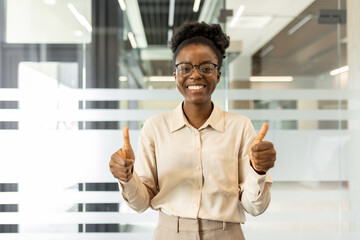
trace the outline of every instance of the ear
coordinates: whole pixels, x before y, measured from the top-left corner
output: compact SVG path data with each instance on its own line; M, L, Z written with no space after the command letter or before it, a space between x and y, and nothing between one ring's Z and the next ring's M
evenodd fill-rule
M175 83L177 82L177 77L176 72L173 72L173 75Z
M177 82L177 77L176 72L173 72L174 80L174 84L175 82L176 89L178 89Z
M218 70L217 77L217 83L219 83L221 75L221 70Z

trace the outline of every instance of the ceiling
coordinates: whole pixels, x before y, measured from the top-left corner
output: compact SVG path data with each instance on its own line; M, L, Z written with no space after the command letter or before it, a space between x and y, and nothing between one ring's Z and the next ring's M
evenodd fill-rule
M147 43L147 48L141 49L142 54L142 64L145 75L160 74L171 74L173 68L169 69L172 65L171 52L167 45L169 29L174 30L182 23L187 20L192 21L199 21L204 20L213 22L219 21L220 12L224 4L228 10L233 10L234 16L240 5L244 5L245 9L237 24L233 27L228 26L232 20L231 16L226 19L226 26L225 31L230 37L231 41L241 41L242 45L241 56L251 56L255 53L302 12L302 11L315 0L304 0L300 1L296 0L226 0L222 1L206 0L201 0L199 12L194 13L193 8L194 0L175 0L174 17L174 25L169 28L169 10L170 0L138 0L138 5L141 18ZM260 27L243 23L253 23L266 17L271 20L268 23Z
M169 10L170 0L138 0L139 8L142 20L148 45L152 46L157 45L167 45L168 37L168 30L173 30L186 21L197 21L203 5L203 1L201 1L199 11L195 13L193 10L194 0L180 0L175 1L173 26L169 26Z
M235 16L237 10L241 5L245 6L244 10L236 25L233 27L229 26L232 18L227 18L226 32L232 40L241 40L243 44L242 56L251 56L285 27L294 19L315 0L270 0L226 0L226 9L232 9ZM251 27L251 23L256 23L267 17L270 18L269 22L261 27Z
M225 0L226 9L233 10L234 16L240 5L244 5L245 9L237 24L233 27L229 27L232 17L227 18L225 30L233 41L241 40L243 44L242 56L250 56L254 53L273 37L302 12L305 8L311 4L314 0L256 0ZM147 42L149 47L158 46L166 47L168 39L168 29L174 30L186 20L193 21L199 20L200 14L204 16L208 14L201 11L211 11L211 15L218 16L222 8L221 4L216 5L214 10L209 7L215 0L201 0L198 13L193 11L194 0L175 0L174 17L174 24L171 28L168 23L169 17L169 6L170 0L138 0L138 4ZM260 27L253 25L265 18L270 19L268 23ZM219 21L219 19L208 17L212 21Z
M336 25L321 25L317 23L317 17L320 9L336 9L339 0L231 0L226 0L226 9L233 10L233 16L241 5L245 7L241 16L235 26L231 26L232 16L226 17L225 30L230 37L231 41L242 41L241 56L256 59L253 63L253 75L308 75L319 74L338 65L337 58L338 54ZM138 0L139 6L149 48L143 50L147 57L143 59L144 70L149 69L145 74L159 74L164 75L171 74L171 51L167 48L168 30L174 29L186 20L199 20L209 11L212 0L202 0L199 13L194 13L192 9L194 0L175 0L174 27L168 27L169 9L169 0ZM291 35L287 33L290 28L312 13L310 20ZM218 5L211 14L217 17L221 9ZM346 58L346 46L342 45L342 59ZM346 24L340 29L343 37L346 33ZM345 8L344 1L340 7ZM161 53L158 49L164 49ZM265 50L270 52L264 54ZM216 21L220 19L212 18Z
M292 21L262 47L253 55L253 75L305 75L315 76L339 67L339 63L346 66L346 25L339 25L340 35L338 40L338 31L337 24L318 24L318 17L320 9L338 9L338 0L317 0L302 12ZM297 24L309 16L309 20L293 33L290 30ZM341 0L341 8L346 10L346 0ZM263 52L270 48L273 49L266 54Z

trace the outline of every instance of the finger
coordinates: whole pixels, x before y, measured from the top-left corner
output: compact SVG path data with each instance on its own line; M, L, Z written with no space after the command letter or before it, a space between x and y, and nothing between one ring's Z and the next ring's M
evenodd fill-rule
M260 165L255 162L251 162L251 165L254 170L260 172L266 172L262 170L264 169L260 166Z
M268 123L263 123L263 124L258 134L255 139L256 144L257 143L262 141L266 134L268 130Z
M270 165L274 163L276 161L276 157L275 155L271 155L266 158L254 157L252 159L253 164L257 165L258 166L265 166L270 164Z
M126 167L130 166L134 164L134 160L132 159L126 159L124 160L125 164Z
M130 159L120 159L122 158L118 159L117 158L116 163L122 166L128 167L129 166L133 164L134 164L134 160Z
M272 149L268 149L270 150L266 150L261 152L252 152L252 159L259 159L267 161L265 160L271 160L275 157L276 159L276 152Z
M122 168L127 168L131 167L134 163L134 161L130 161L124 160L126 161L120 159L120 160L116 161L112 161L109 163L110 169L111 167Z
M111 158L111 162L115 162L121 165L123 165L123 163L122 159L126 159L126 155L123 153L122 149L119 149L118 151L113 154L112 154Z
M123 130L123 135L124 143L123 150L126 150L124 151L132 149L130 142L129 135L129 129L128 127L124 127Z
M273 143L267 141L263 141L263 142L256 143L256 144L252 146L251 150L254 151L262 151L270 149L273 149L274 148Z
M125 153L124 155L121 148L120 150L116 152L116 153L112 155L111 159L113 162L122 166L128 166L134 163L134 160L132 159L127 159L125 155L124 157Z
M253 168L257 171L263 172L267 172L270 169L274 167L274 163L268 163L264 165L257 164L259 165L255 164L254 164Z
M124 173L128 174L131 173L132 169L131 165L130 167L126 167L117 165L111 165L110 168L111 172L114 173Z

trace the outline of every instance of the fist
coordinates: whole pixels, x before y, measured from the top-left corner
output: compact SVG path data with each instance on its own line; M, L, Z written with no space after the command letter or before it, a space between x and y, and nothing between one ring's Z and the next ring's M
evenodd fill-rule
M250 158L250 163L254 170L260 174L265 174L270 168L274 167L275 162L276 158L276 152L272 143L267 141L262 141L266 134L268 130L268 124L264 123L261 128L259 133L250 146L248 150L249 160Z
M131 179L133 172L133 167L135 159L135 156L130 143L129 135L129 131L128 127L124 127L123 132L124 143L123 147L113 154L112 155L109 164L110 170L113 176L119 180L127 182Z

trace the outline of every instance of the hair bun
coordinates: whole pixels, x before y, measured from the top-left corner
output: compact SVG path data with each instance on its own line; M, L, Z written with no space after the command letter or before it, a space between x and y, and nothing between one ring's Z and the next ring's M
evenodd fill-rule
M199 43L204 44L212 48L217 56L219 68L222 66L222 61L225 57L225 51L229 46L230 41L230 37L223 32L221 26L218 24L208 24L204 22L199 23L197 22L184 22L181 26L177 28L172 38L169 42L169 46L172 50L174 63L178 53L185 45L193 43Z
M212 41L214 45L218 48L222 55L226 54L225 53L225 49L229 47L230 39L222 30L221 26L218 24L208 24L204 22L199 23L197 22L186 22L177 29L169 43L169 45L173 53L175 53L177 48L182 42L186 40L197 36L201 36L206 38Z

